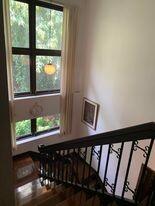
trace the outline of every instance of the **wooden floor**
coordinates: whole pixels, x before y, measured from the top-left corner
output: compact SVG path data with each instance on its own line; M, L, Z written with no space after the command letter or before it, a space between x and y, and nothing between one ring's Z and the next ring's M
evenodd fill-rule
M34 180L34 181L18 188L16 188L16 193L15 191L17 203L15 204L18 206L74 206L100 206L100 202L98 197L96 196L88 199L85 193L81 191L75 190L74 188L70 187L66 187L62 185L54 185L54 182L50 189L45 188L47 187L42 187L39 181L40 180Z
M34 162L30 156L26 154L26 155L23 156L18 158L14 158L13 161L13 168L14 184L15 188L16 188L32 181L38 178L38 161Z
M67 187L61 184L57 185L53 182L52 184L51 182L49 187L45 186L42 186L39 179L38 178L38 162L33 162L33 161L30 156L25 156L25 157L14 159L14 163L13 167L14 171L14 182L15 190L16 202L16 206L54 206L52 205L61 206L69 206L74 204L74 206L91 205L100 205L98 197L89 198L89 200L86 199L88 199L85 193L76 189L76 190L72 187ZM80 168L79 166L79 179L81 179L81 175ZM86 174L87 176L87 171Z

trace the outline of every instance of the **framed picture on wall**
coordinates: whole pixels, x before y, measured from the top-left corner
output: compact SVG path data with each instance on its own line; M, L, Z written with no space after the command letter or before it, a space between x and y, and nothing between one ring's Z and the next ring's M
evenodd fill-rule
M96 130L97 120L98 113L99 107L100 106L96 103L86 98L83 98L83 102L82 115L82 122L84 123L93 129Z

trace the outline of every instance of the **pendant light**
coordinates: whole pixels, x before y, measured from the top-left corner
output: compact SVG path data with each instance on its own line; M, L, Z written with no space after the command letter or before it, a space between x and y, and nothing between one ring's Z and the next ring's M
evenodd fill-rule
M56 72L56 68L55 65L54 65L50 63L49 63L45 65L44 68L44 72L48 75L52 75ZM49 40L51 36L51 28L49 31ZM51 10L50 12L50 21L52 21Z
M44 67L44 72L48 75L53 75L56 71L56 67L52 64L48 63L50 64L46 64Z

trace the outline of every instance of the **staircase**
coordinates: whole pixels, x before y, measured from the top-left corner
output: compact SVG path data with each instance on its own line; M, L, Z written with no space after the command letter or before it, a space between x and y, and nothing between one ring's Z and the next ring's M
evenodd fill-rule
M58 185L52 184L50 185L50 189L45 187L46 186L39 187L40 183L39 180L36 180L31 183L33 186L31 187L33 191L26 192L26 196L22 196L21 200L19 197L19 193L25 193L25 190L29 190L27 189L30 188L30 184L27 184L21 187L20 188L20 192L16 190L16 199L18 200L17 205L28 206L55 206L53 205L59 206L63 206L74 205L78 206L83 205L92 205L96 206L100 205L100 201L98 197L99 196L91 196L85 192L79 190L73 187L60 184ZM36 188L36 184L37 186L37 191Z
M54 205L61 206L69 206L73 205L78 206L93 205L118 206L132 205L153 206L154 198L154 186L152 183L150 192L145 195L143 188L146 186L144 181L149 160L153 153L152 150L154 144L155 130L155 122L141 125L101 134L83 138L48 146L40 145L38 154L32 156L40 161L39 174L39 179L37 180L37 191L32 187L31 191L35 191L20 200L18 199L17 205L34 206L50 206ZM134 175L132 176L143 164L143 166L137 176L136 183L132 184ZM135 165L136 160L136 170L132 167ZM18 197L19 191L16 191L17 198ZM114 174L112 179L109 174ZM122 188L120 192L118 192L118 188ZM137 153L139 158L137 162ZM122 170L126 172L121 173ZM144 204L144 199L146 200Z
M82 190L77 187L70 186L66 184L62 184L57 181L39 181L42 179L38 179L16 189L16 199L18 200L17 205L30 206L32 205L37 206L49 206L55 205L59 206L64 205L86 205L100 205L100 200L98 196L91 194L87 191ZM64 179L67 178L71 181L75 181L77 183L81 183L84 178L84 184L89 183L91 187L100 187L101 189L102 183L96 175L95 170L86 165L82 158L79 157L76 153L72 153L72 154L65 156L65 160L58 157L59 161L55 161L55 172ZM74 161L77 163L73 169L71 166ZM85 169L85 173L83 178L83 166ZM90 172L89 180L88 178ZM77 168L78 165L78 170Z

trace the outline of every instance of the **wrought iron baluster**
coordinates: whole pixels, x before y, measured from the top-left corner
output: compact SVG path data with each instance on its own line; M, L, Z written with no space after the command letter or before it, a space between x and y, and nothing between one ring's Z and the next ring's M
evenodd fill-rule
M149 150L149 146L145 146L145 148L143 148L138 145L139 143L138 139L136 142L135 140L134 151L137 151L138 149L144 152L143 157L146 158L148 154Z
M60 176L60 167L61 155L61 151L59 149L58 154L58 158L57 167L58 169L57 176L58 182L60 179L59 180Z
M42 166L43 168L42 163L42 154L40 155L39 168L39 173L41 177L42 171Z
M87 184L88 190L90 186L89 183L91 172L91 167L93 154L94 148L94 146L92 146L91 149L90 159L89 163L89 167L88 178L88 182Z
M128 181L127 181L129 173L131 163L134 149L135 141L133 141L132 144L130 152L129 160L128 161L128 165L126 171L125 179L122 193L122 198L124 198L124 194L126 189L126 186Z
M112 194L114 189L114 184L110 184L108 178L106 178L105 181L105 186L107 186L111 189L110 190Z
M120 148L116 149L118 150L114 149L114 145L112 143L111 145L110 151L111 155L112 153L116 153L115 154L118 159L120 155Z
M43 154L43 180L44 184L47 184L48 176L48 167L47 158L47 154Z
M64 157L65 151L63 149L62 154L62 182L64 179Z
M42 149L46 146L42 144L38 146L38 150L39 150L41 156L40 159L40 173L41 177L44 177L44 168L45 170L44 165L45 167L44 163L45 155L42 151Z
M75 161L75 157L76 151L75 153L75 148L73 149L72 162L72 167L71 171L72 171L71 183L73 183L75 178L76 178L75 175L74 171Z
M100 166L101 162L102 151L103 145L100 146L99 154L98 163L97 174L99 175Z
M79 165L78 164L79 160L79 156L80 148L77 149L76 158L76 175L77 173L76 177L77 176L75 184L76 183L77 184L79 182L77 182L79 179Z
M43 174L43 154L41 152L40 161L40 176L44 175Z
M43 154L43 178L47 177L46 176L46 156L47 155Z
M87 148L86 146L84 153L84 163L83 168L82 181L82 188L84 185L85 174L86 162L87 152Z
M48 168L47 172L47 176L50 180L51 176L51 155L47 154L47 161L46 159L47 163L47 168Z
M106 179L108 167L109 160L110 156L111 144L109 144L107 157L106 162L105 171L104 175L103 188L105 190L106 183Z
M53 162L54 160L53 165L53 178L56 179L56 151L53 155Z
M140 180L140 182L138 188L136 192L136 198L135 198L137 203L138 200L138 196L140 191L141 190L145 189L143 187L143 181L146 171L150 156L154 142L154 139L151 139L150 142L150 146L149 144L148 149L147 156L143 156L146 158L145 163L143 168L142 173ZM142 193L143 195L143 190Z
M47 159L48 163L47 162L48 166L48 177L50 182L50 184L53 179L53 154L48 154L48 161Z
M118 179L119 170L122 157L123 150L124 146L124 142L122 142L119 155L118 159L119 157L116 171L115 179L113 187L113 195L115 195L117 181Z
M66 181L67 183L68 175L68 169L69 159L68 161L69 150L67 150L67 154L66 165Z
M99 178L99 174L101 162L102 151L103 145L100 145L100 150L97 152L98 154L97 158L98 162L97 173ZM96 192L98 189L98 185L100 187L99 183L99 179L97 178L96 184L95 187Z

